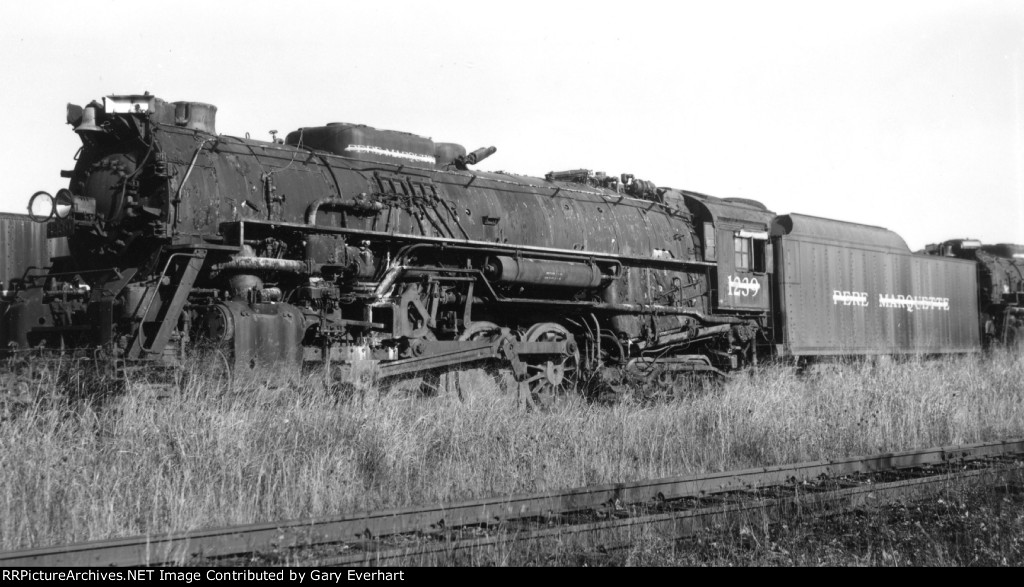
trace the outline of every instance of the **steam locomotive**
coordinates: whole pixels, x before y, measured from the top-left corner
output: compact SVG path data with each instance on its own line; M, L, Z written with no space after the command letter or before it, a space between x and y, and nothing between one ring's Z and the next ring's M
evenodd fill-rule
M1 301L0 345L7 356L47 349L86 353L128 363L173 366L196 344L220 349L237 370L277 361L325 368L344 377L390 378L437 369L492 362L511 371L527 401L545 403L586 380L667 382L684 373L724 373L769 357L894 353L957 353L978 351L986 328L998 331L1020 307L1021 281L988 293L984 312L979 308L978 259L965 254L965 242L934 254L912 254L900 237L885 229L795 214L777 215L758 202L666 188L624 173L618 177L583 169L548 173L543 179L471 169L494 152L356 124L336 123L300 129L267 142L215 133L216 106L195 102L167 102L148 94L111 96L83 107L69 105L67 119L83 142L67 189L34 194L28 210L52 238L67 238L70 255L53 258L48 270L26 270Z

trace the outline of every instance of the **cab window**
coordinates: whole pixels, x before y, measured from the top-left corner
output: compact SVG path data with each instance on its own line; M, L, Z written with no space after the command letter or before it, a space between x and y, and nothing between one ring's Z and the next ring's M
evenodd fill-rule
M714 261L716 258L716 247L714 225L708 221L703 224L704 250L704 257L706 261Z
M752 266L754 272L758 273L762 273L766 272L766 265L767 257L766 250L767 240L753 240L752 245Z
M751 263L751 238L734 236L735 268L738 270L751 270L753 267Z
M735 269L762 273L766 271L766 240L738 235L734 237L734 261Z

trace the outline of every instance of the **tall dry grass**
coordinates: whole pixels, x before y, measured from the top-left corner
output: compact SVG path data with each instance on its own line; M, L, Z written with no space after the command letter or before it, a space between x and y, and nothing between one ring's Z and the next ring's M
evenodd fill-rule
M980 441L1024 434L1024 358L997 354L940 361L859 362L821 366L801 375L783 364L760 368L681 399L663 403L567 404L546 413L521 411L487 383L479 383L464 403L452 397L421 398L403 392L350 398L325 387L320 376L273 372L253 372L230 382L215 375L203 376L203 364L180 392L163 397L139 385L100 403L43 395L0 424L0 549L15 549L84 540L301 517L577 486Z

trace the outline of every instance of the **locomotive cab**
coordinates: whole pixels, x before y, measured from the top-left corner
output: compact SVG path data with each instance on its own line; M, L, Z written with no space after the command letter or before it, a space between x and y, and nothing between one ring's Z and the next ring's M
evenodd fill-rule
M692 192L684 192L687 204L695 218L695 224L700 227L704 261L716 263L714 307L718 311L748 313L766 313L771 309L770 276L772 272L772 256L768 230L774 214L758 202L741 199L721 199Z

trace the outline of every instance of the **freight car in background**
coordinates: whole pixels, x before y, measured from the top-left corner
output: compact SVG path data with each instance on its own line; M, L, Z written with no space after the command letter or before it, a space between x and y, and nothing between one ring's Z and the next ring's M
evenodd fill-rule
M956 239L926 246L925 252L932 256L963 259L971 262L977 268L977 275L981 331L986 346L993 344L1024 344L1024 246L1013 244L1001 244L985 245L974 239Z
M43 269L50 267L50 260L54 257L64 256L68 254L66 238L48 239L46 225L35 222L26 215L0 212L0 291L5 291L11 287L11 280L22 278L26 270L33 267Z

